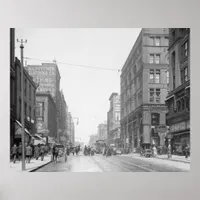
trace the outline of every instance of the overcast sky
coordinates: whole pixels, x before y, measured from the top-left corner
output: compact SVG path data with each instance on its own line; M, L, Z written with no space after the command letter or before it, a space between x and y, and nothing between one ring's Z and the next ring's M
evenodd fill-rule
M61 80L60 89L62 89L65 96L66 102L73 117L79 117L79 122L78 126L75 126L75 137L80 139L86 143L89 141L89 135L97 133L97 125L107 120L107 113L109 109L109 98L112 92L120 93L120 73L116 71L102 70L93 69L74 66L70 66L65 64L59 64L59 62L71 63L72 64L86 65L103 68L112 69L122 69L127 57L137 38L141 29L91 29L21 29L16 29L16 39L27 39L27 43L24 48L24 56L38 59L51 61L55 58L57 62L61 76ZM16 56L20 59L20 52L19 43L16 43ZM43 61L32 60L28 60L27 64L41 64Z

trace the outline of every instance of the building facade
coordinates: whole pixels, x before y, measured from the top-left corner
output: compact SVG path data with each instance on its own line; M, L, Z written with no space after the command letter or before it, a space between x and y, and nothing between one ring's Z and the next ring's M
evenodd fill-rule
M152 144L159 145L164 145L164 137L160 135L160 133L154 130L158 125L166 126L166 115L167 109L165 105L165 101L168 91L168 81L169 83L168 74L168 64L167 57L169 41L169 30L166 28L160 28L148 29L142 29L122 69L121 78L121 119L120 123L121 127L121 138L124 144L124 147L132 150L141 146L141 145L147 148Z
M48 137L50 137L55 140L57 136L57 115L56 117L57 112L56 105L50 93L46 92L37 92L36 95L36 123L37 133L46 138L47 139L46 141L48 142Z
M67 115L67 130L68 142L73 145L74 145L75 141L75 127L74 123L73 118L70 112L68 112Z
M29 75L33 77L34 82L35 82L39 85L37 89L37 92L50 92L50 93L56 104L57 112L57 140L59 141L60 124L61 118L60 120L61 115L60 114L61 110L60 101L61 103L60 84L60 73L55 60L54 63L42 63L42 65L28 65L24 68L28 71Z
M25 136L26 142L28 142L30 134L33 135L36 133L36 119L35 115L36 109L36 92L37 86L30 75L29 75L25 69L24 70L24 97L24 114L25 120L24 118L25 126ZM16 99L15 103L16 109L16 116L17 123L15 123L15 129L16 127L15 134L15 139L16 143L22 142L21 141L21 133L16 129L19 129L19 126L21 122L21 65L20 61L17 57L15 60L15 69L16 75L15 79Z
M170 28L169 33L169 74L170 80L169 89L169 93L167 97L166 103L168 107L167 119L167 123L169 126L169 134L171 138L171 145L174 151L178 151L178 153L182 153L183 149L185 145L190 145L190 28Z
M106 123L102 123L98 125L98 134L97 132L98 136L98 139L101 140L107 140L107 124Z
M60 105L61 103L60 116L60 140L63 144L67 142L67 117L68 107L65 100L64 94L61 90L61 100Z
M14 142L15 127L16 109L16 90L15 79L16 75L15 66L15 30L16 29L12 28L10 30L10 146L13 146Z
M109 99L110 103L110 108L107 114L107 140L108 144L116 144L118 146L120 142L120 95L117 94L119 93L112 93Z

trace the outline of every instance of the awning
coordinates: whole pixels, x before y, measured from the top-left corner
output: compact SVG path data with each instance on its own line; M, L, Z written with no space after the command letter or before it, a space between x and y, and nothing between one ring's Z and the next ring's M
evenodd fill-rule
M184 89L186 89L190 88L190 86L188 86Z
M22 126L20 122L16 120L15 121L19 127L15 128L18 130L15 131L15 135L21 135L22 131ZM31 137L32 137L31 133L25 128L25 133L26 133ZM21 127L21 128L20 129L20 127Z
M175 96L173 95L169 96L171 97L166 98L166 100L164 101L166 101L172 98L173 97Z

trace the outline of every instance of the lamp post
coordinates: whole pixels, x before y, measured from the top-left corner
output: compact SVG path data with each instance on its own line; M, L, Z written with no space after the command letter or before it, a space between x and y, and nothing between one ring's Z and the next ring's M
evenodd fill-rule
M21 43L20 47L21 51L21 122L22 126L21 131L22 149L22 170L24 171L26 169L25 162L25 132L24 115L24 75L23 58L23 51L24 45L22 44L27 42L27 40L20 39L22 40L19 41L17 38L17 42L19 42Z

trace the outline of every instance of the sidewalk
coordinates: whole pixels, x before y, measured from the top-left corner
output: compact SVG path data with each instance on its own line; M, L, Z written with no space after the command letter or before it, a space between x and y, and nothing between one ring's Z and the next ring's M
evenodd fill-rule
M145 158L147 157L141 157L139 153L130 153L132 154L127 154L123 155L123 154L120 156L128 156L134 158L140 159L153 164L164 165L172 167L179 168L185 171L190 171L190 163L189 158L187 162L187 160L181 156L177 156L173 155L171 159L169 159L168 160L167 155L159 155L155 158L156 157Z
M26 163L25 166L26 170L24 171L23 172L30 172L35 170L45 165L46 165L51 162L51 155L47 155L45 156L43 161L41 161L41 156L37 161L35 158L31 159L30 163ZM10 163L10 170L14 172L22 172L22 163L22 162L17 160L15 163L11 162Z
M169 159L167 155L156 155L158 156L154 157L154 159L158 159L167 160L178 162L188 163L190 164L191 157L190 159L190 157L186 158L185 157L185 156L172 155L171 159L170 157ZM137 157L139 156L140 158L140 154L138 153L131 153L129 154L123 154L126 155L137 156Z
M172 155L172 157L168 159L167 155L159 155L155 158L160 159L169 160L173 161L186 163L190 163L190 157L186 158L185 157L185 156Z

